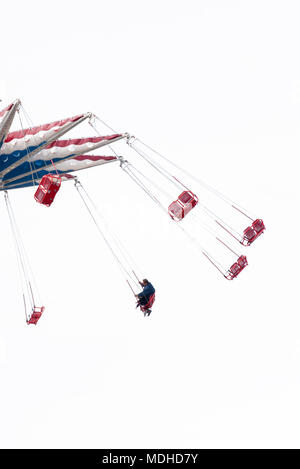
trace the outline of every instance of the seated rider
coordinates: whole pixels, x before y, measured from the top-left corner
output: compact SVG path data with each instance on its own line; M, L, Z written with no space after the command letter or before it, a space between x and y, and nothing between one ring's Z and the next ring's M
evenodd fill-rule
M143 288L142 292L136 295L135 295L137 299L137 303L136 307L140 306L144 306L145 307L148 303L150 298L155 292L155 290L153 286L147 279L143 279L143 281L138 283L140 283L140 284ZM144 316L148 315L149 316L151 312L151 308L150 310L149 308L144 311Z

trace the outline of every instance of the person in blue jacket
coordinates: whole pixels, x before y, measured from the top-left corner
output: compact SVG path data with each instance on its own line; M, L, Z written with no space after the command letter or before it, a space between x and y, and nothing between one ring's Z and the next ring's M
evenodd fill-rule
M155 290L153 286L147 279L143 279L143 281L138 283L143 287L143 291L136 295L135 295L137 299L137 303L136 307L141 306L146 306L149 301L150 297L155 293ZM148 310L144 311L144 315L148 315L149 316L151 312L151 309L146 309Z

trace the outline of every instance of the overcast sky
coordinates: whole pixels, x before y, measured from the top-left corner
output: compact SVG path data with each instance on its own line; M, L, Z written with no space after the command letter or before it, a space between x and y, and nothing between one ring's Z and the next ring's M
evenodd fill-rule
M178 448L299 447L300 391L299 364L300 359L298 274L299 256L299 126L300 122L299 1L233 1L201 0L171 1L103 0L79 2L53 1L48 4L32 0L6 2L1 11L1 56L0 95L2 108L18 97L35 125L92 110L119 132L131 132L265 220L267 232L249 248L236 247L248 256L249 265L234 282L227 282L114 163L82 172L80 179L136 259L142 273L156 286L157 300L149 319L135 309L134 299L70 182L63 185L50 209L35 203L32 188L9 193L46 311L36 327L25 323L14 247L3 196L0 200L1 305L0 352L0 447L5 448ZM93 135L87 125L78 136Z

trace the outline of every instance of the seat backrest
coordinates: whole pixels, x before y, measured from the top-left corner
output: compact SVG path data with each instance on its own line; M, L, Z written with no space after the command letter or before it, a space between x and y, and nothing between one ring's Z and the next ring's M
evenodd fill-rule
M178 198L178 201L184 205L189 205L192 209L198 202L198 197L190 191L185 191L181 193Z
M240 267L238 263L235 263L231 266L230 271L232 275L236 275L240 270Z
M145 312L145 311L151 307L152 307L153 304L155 300L155 293L153 293L149 298L148 303L145 305L141 305L140 307L141 311Z
M184 204L186 204L190 203L193 199L193 195L192 193L188 191L184 191L179 195L178 200Z
M150 307L152 306L155 300L155 293L153 293L149 298L149 300L147 306Z
M51 184L51 180L46 174L42 179L40 183L41 187L45 190L48 190L50 188Z
M183 207L182 206L178 201L175 201L171 203L168 208L168 212L171 217L173 219L178 221L182 219L184 215Z
M258 219L254 221L252 225L252 228L258 233L264 230L265 228L263 221L264 220Z
M254 228L250 226L248 227L244 230L244 237L249 240L250 240L255 237L256 234L254 229L252 229Z
M247 265L248 265L247 259L245 255L244 257L243 255L239 257L237 261L238 265L242 268L243 268Z

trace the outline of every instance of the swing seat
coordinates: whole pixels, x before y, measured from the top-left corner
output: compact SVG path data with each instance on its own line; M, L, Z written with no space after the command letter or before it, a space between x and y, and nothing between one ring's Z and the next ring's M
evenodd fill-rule
M252 225L248 227L244 230L242 242L243 245L251 245L255 239L261 235L264 232L265 228L264 224L262 219L256 219L252 224Z
M225 275L227 279L231 280L239 275L239 274L248 264L246 256L241 255L237 260L230 268L227 272L227 274Z
M60 188L61 184L61 177L56 175L48 174L43 176L34 197L37 202L44 205L48 207L52 204L56 194Z
M36 325L42 314L45 308L46 307L34 307L32 311L32 313L28 320L27 319L27 324L32 324Z
M181 193L176 201L172 202L168 208L168 212L172 219L176 220L174 221L179 221L183 219L195 206L198 202L198 197L190 191L185 191Z
M144 312L148 310L150 308L151 308L155 300L155 293L153 293L149 298L149 300L147 304L145 305L141 305L140 308L142 312Z

